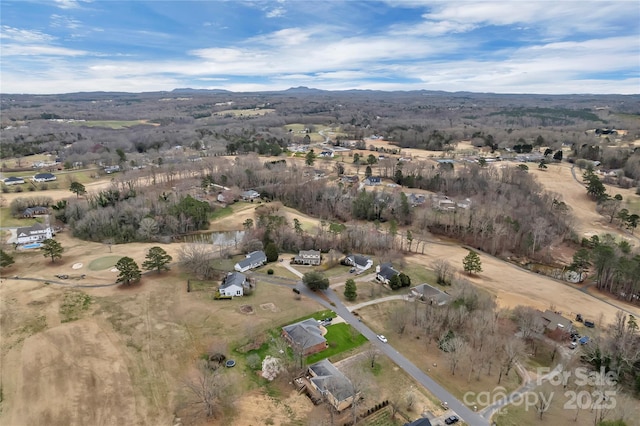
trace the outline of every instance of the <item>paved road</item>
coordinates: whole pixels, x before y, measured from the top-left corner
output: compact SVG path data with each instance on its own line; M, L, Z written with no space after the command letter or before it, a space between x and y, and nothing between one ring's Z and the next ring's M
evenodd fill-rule
M342 302L333 290L329 289L323 292L314 293L300 282L296 287L302 294L317 301L327 308L332 310L363 335L384 354L386 355L408 374L432 393L437 398L442 401L446 401L449 408L455 412L458 416L468 424L474 426L486 426L490 425L490 421L483 417L469 408L432 379L405 357L392 347L392 343L385 344L378 340L375 332L374 332L357 318L344 306Z

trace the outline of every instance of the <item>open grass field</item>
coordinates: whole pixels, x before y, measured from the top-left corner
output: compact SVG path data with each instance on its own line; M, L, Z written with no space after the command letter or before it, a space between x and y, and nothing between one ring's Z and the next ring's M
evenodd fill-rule
M39 220L35 218L17 218L12 216L10 211L10 207L0 207L0 227L27 227L39 222Z
M304 132L305 129L311 127L301 123L291 123L293 124L288 124L282 127L284 130L291 133L297 137L304 137L305 135L309 135L311 142L314 143L324 142L325 138L316 131L307 133Z

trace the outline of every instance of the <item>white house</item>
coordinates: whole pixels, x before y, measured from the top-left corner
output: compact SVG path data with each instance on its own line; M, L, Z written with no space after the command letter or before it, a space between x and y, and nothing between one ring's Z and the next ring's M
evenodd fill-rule
M365 185L370 186L376 186L381 184L381 177L377 177L371 176L364 180Z
M23 178L19 177L10 177L8 178L7 178L3 181L5 185L9 185L24 184L25 182Z
M400 272L394 269L391 263L385 263L376 267L376 278L377 280L386 284L389 284L392 277L399 274Z
M17 229L17 244L25 244L43 241L43 240L53 238L53 231L51 227L38 223L30 227L22 227Z
M373 266L373 261L369 258L365 256L353 254L346 257L343 262L344 264L352 266L356 268L358 274L365 271Z
M35 182L45 182L54 181L57 179L56 176L51 173L41 173L33 176L32 180Z
M262 251L255 251L246 255L245 259L235 264L234 269L239 272L244 272L250 269L254 269L263 265L267 262L266 254Z
M231 297L244 295L244 289L247 283L246 276L239 272L230 272L225 278L222 284L219 288L220 295L223 296L231 296Z
M297 264L306 265L320 265L321 261L321 252L314 250L300 250L298 255L293 258L293 263Z

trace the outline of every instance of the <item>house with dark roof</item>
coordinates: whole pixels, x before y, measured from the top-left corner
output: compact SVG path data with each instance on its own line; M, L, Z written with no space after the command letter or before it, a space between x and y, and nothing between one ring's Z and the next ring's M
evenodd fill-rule
M450 295L428 284L425 283L412 288L410 292L410 295L423 302L428 303L432 305L441 306L446 304L450 301L451 297Z
M43 241L43 240L47 239L51 239L53 236L53 229L49 226L43 224L37 223L32 226L28 227L22 227L17 229L17 237L16 244L25 244Z
M246 255L245 259L239 262L234 265L234 269L239 272L245 272L248 270L256 268L264 265L267 261L266 254L262 251L255 251Z
M408 198L410 203L413 207L417 206L422 205L426 202L426 198L424 194L419 194L411 193Z
M305 265L312 265L316 266L321 264L321 252L318 250L300 250L298 255L293 258L292 263L296 264Z
M547 309L546 311L539 313L543 324L547 330L551 331L560 330L567 333L571 333L573 329L573 325L572 321L564 317L560 314Z
M239 272L230 272L224 279L222 284L219 288L219 292L221 296L231 296L231 297L244 295L244 291L248 286L247 281L247 277L243 274Z
M334 157L334 151L330 150L323 150L319 155L319 157L332 158Z
M323 336L321 326L315 319L311 318L283 327L282 330L282 336L295 350L299 351L305 356L319 352L329 347L326 340Z
M343 264L355 267L358 273L363 272L373 266L373 261L368 257L362 255L354 254L350 254L343 260Z
M381 177L377 177L371 176L369 177L368 177L364 180L364 184L368 186L376 186L381 184Z
M247 190L249 191L244 191L241 195L242 199L246 201L251 201L255 199L260 198L260 193L254 190Z
M5 179L4 179L3 183L6 185L11 185L24 184L25 182L23 178L19 177L9 177Z
M33 176L32 180L39 183L44 182L54 181L57 179L56 176L51 173L40 173Z
M24 210L23 213L22 217L25 218L31 218L37 216L49 215L49 211L48 207L40 206L35 206L33 207L29 207Z
M339 412L344 410L360 397L360 392L356 392L352 383L341 371L328 360L324 359L308 367L311 386L324 396L327 401Z
M347 175L343 175L340 179L343 184L353 184L358 182L359 180L358 176L356 175L351 175L353 176Z
M389 284L392 277L401 273L394 269L391 263L384 263L377 266L376 269L376 279L382 283Z

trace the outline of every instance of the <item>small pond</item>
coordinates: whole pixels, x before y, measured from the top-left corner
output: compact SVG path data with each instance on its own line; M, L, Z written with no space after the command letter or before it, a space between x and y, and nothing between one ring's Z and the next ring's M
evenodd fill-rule
M212 245L227 247L236 245L240 243L244 237L245 231L213 231L209 232L205 232L183 236L183 242L192 243L199 243L214 244Z

